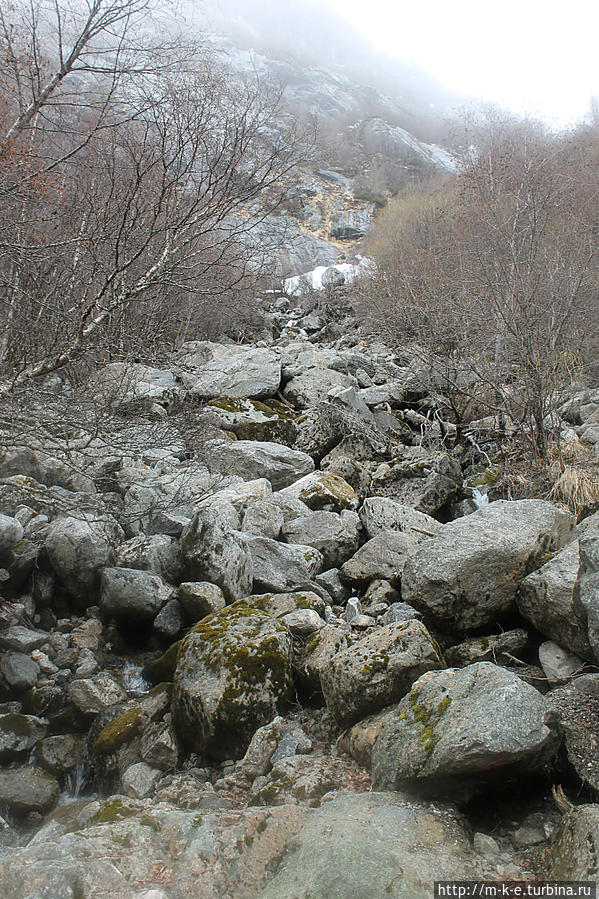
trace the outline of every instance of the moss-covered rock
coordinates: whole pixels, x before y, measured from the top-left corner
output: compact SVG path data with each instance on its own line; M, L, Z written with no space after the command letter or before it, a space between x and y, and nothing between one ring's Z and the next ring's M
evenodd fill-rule
M254 732L274 717L289 697L291 677L291 639L285 627L269 615L240 601L217 614L209 616L197 624L182 643L177 662L172 708L175 727L182 740L191 748L215 759L237 758L243 755Z
M465 801L477 794L543 773L553 758L559 742L556 722L543 696L511 672L487 661L463 668L428 672L420 677L397 707L396 712L385 725L372 750L373 782L376 788L393 790L416 789L420 794Z
M98 755L106 755L114 753L123 745L131 740L141 729L144 719L141 708L133 707L124 711L101 729L91 746L92 751Z
M357 510L359 503L359 498L349 483L339 476L321 471L316 471L302 478L280 492L281 495L299 499L314 511L321 511L340 512L344 510Z
M423 624L415 619L402 623L383 626L348 648L337 653L320 673L323 694L328 707L340 725L347 726L397 701L406 694L415 680L426 671L443 667L444 661L440 652Z
M178 654L182 641L180 640L172 644L161 656L145 665L142 670L142 676L150 683L156 685L162 683L169 683L173 681L176 667Z

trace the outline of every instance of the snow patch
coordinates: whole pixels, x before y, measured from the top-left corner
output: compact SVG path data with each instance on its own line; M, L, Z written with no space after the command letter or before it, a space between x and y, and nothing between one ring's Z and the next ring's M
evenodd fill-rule
M359 277L373 271L375 264L371 258L357 256L357 263L341 263L330 266L319 266L306 274L293 276L283 281L283 290L289 296L300 296L304 291L309 290L322 291L326 286L326 281L323 285L323 277L326 272L337 272L343 275L345 285L350 284Z

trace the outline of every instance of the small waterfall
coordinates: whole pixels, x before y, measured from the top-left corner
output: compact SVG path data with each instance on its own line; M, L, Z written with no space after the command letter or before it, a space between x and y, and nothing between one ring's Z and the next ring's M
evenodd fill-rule
M489 500L486 490L485 492L481 491L478 487L472 487L471 490L472 495L471 498L473 504L476 510L477 510L485 506L489 505Z
M150 689L149 685L142 675L142 666L136 664L132 662L127 662L122 670L121 675L123 686L127 693L144 694L148 693Z

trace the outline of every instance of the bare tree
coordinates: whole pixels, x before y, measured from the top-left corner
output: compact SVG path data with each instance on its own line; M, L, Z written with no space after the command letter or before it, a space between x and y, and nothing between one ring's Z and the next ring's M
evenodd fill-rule
M51 13L57 65L47 72L41 61L46 28L31 8L27 52L6 17L1 20L8 63L8 123L0 149L0 203L12 208L11 224L0 233L0 322L4 330L0 345L5 378L0 390L6 393L26 381L61 369L79 359L92 345L127 352L143 320L158 323L165 343L185 336L210 301L212 311L257 272L269 248L253 239L254 228L283 201L282 181L296 164L299 138L293 124L277 117L280 96L254 79L230 81L202 51L171 70L178 45L169 39L160 51L143 37L148 15L162 9L150 0L89 0L86 17L77 17L79 8L50 3L44 11ZM64 119L74 119L72 134L66 128L57 141L56 128ZM93 91L84 78L94 75ZM11 102L17 114L10 119ZM66 42L67 29L75 35Z
M412 337L430 357L442 360L445 372L469 369L474 377L453 385L494 412L508 416L541 458L547 454L551 414L561 390L584 361L590 333L588 318L596 304L599 245L596 224L598 195L597 159L579 135L554 137L532 122L501 122L492 117L474 139L456 178L397 207L394 233L379 235L381 246L378 297L397 337Z

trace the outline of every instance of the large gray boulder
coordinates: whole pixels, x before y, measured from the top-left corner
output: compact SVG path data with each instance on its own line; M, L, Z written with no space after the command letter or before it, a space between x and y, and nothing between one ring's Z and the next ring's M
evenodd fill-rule
M75 679L69 685L67 691L69 700L81 716L85 719L92 718L111 706L126 700L127 695L119 682L108 672L103 671L90 677Z
M205 342L192 342L184 345L177 358L178 372L185 386L192 395L208 399L213 399L224 396L237 397L267 397L274 396L279 388L281 380L281 366L279 358L273 350L245 346L227 345Z
M340 567L340 576L343 581L358 588L363 587L375 579L387 580L393 584L398 584L407 561L409 557L414 555L418 548L420 541L409 533L389 529L380 532L366 543L349 559Z
M205 581L217 584L222 590L228 603L251 594L253 575L253 563L247 541L241 533L232 529L209 509L202 509L197 512L182 534L181 541L182 556L187 568L188 579L194 581Z
M122 568L105 568L102 575L100 607L105 615L126 623L149 621L154 620L163 607L173 596L173 588L166 584L159 576L143 570Z
M250 505L244 514L242 525L242 530L246 533L270 538L275 540L281 538L282 528L285 523L297 518L303 517L311 511L300 499L277 492Z
M401 795L366 793L337 796L316 809L301 805L286 805L269 808L209 809L197 804L189 810L151 799L139 801L122 796L65 805L24 848L11 850L0 868L0 894L7 899L34 897L70 899L85 890L85 899L134 899L164 899L174 893L181 899L284 899L299 899L308 895L325 899L430 899L435 879L490 879L484 858L473 851L466 821L452 808L411 800Z
M17 543L23 538L23 528L20 522L15 518L6 515L0 514L0 555L11 549Z
M11 813L18 817L23 817L32 812L45 813L49 811L56 805L59 795L59 785L56 779L42 769L34 767L19 769L0 769L0 804Z
M529 575L521 582L517 596L517 604L521 614L533 624L538 631L579 656L590 661L595 661L595 656L589 642L587 612L575 590L579 568L579 540L573 540L543 566Z
M258 899L299 899L307 896L331 899L409 899L429 899L433 892L434 880L474 879L480 876L480 860L473 852L465 823L452 808L433 807L429 804L399 795L384 795L368 792L363 794L340 796L324 804L306 823L282 859L275 874Z
M336 568L349 558L358 549L361 538L361 526L359 516L354 511L344 510L340 514L323 511L312 512L299 518L295 518L283 525L282 532L288 543L308 545L317 549L322 554L324 569Z
M180 584L177 593L177 598L183 609L189 623L193 624L210 614L221 611L225 608L226 602L222 590L215 584L207 582L185 582Z
M315 471L273 495L273 499L278 496L284 499L300 500L313 511L321 510L325 511L340 512L345 509L357 511L359 503L357 495L352 487L341 477L320 471Z
M51 564L59 580L70 594L76 599L89 605L95 604L100 583L101 569L112 564L116 548L124 539L124 535L120 527L110 519L103 520L83 519L72 517L59 518L52 522L45 543L45 549Z
M599 674L588 674L572 679L567 683L552 690L546 696L547 703L557 715L564 737L563 753L566 757L562 760L565 768L574 772L584 785L595 792L599 792Z
M360 517L369 538L373 538L383 531L391 529L403 532L412 536L418 541L422 542L428 537L436 536L443 526L435 519L406 505L388 497L378 496L373 496L365 499L360 511Z
M169 583L176 584L180 580L181 570L181 563L178 542L170 536L159 534L148 536L141 535L134 537L120 545L115 555L115 566L148 571L159 576Z
M272 539L248 535L247 542L252 563L254 591L285 592L304 588L311 589L315 575L322 570L323 562L320 552L311 546L303 545L291 545L278 542Z
M411 691L397 706L396 715L386 724L373 749L372 758L373 783L377 789L414 789L437 798L453 798L463 801L488 789L543 772L555 754L559 743L556 720L542 695L511 672L489 662L480 662L461 669L428 672L414 683Z
M124 521L129 535L171 533L170 526L174 518L191 518L198 502L212 493L213 481L207 468L197 464L191 465L185 464L164 473L160 470L145 469L137 470L131 479L131 484L123 483L121 488L125 490L124 501Z
M599 881L599 856L596 849L599 844L599 804L585 804L571 809L563 818L552 839L550 858L550 866L546 876L552 880L561 881L580 881L593 884Z
M2 714L0 718L0 762L4 763L13 761L25 753L29 753L45 736L48 725L47 721L34 716L18 714Z
M397 701L408 692L413 682L425 672L443 666L443 660L429 633L421 622L413 620L397 624L391 624L378 628L372 633L332 657L328 666L320 672L322 690L327 706L340 725L347 726Z
M462 486L463 476L459 463L450 456L442 452L423 455L415 451L406 451L407 458L381 464L372 477L372 494L386 496L426 514L432 516L455 498Z
M579 544L580 564L577 583L575 589L574 603L586 613L588 624L588 637L596 661L599 661L599 512L584 522L579 534Z
M357 386L356 380L350 376L329 368L311 368L294 377L288 382L283 391L286 399L299 408L304 409L324 399L332 389L338 387L347 388Z
M348 648L352 642L350 626L346 625L327 625L319 630L304 646L296 663L298 676L306 687L316 693L322 693L321 679L323 672L327 670L334 656L338 653Z
M574 519L571 515L547 502L536 500L497 501L465 517L446 524L437 537L426 542L406 564L402 578L402 599L418 609L440 628L459 634L467 634L486 626L494 625L497 620L514 610L517 588L526 575L543 564L550 554L561 548L573 538Z
M285 626L267 614L239 602L199 622L182 642L175 672L172 708L174 725L178 734L190 748L218 760L243 757L255 731L274 717L288 699L291 681L291 638Z
M249 440L228 440L209 445L210 455L208 459L208 466L212 472L238 476L246 480L265 478L271 483L273 490L278 490L286 487L314 470L314 462L308 454L292 449L282 444Z

